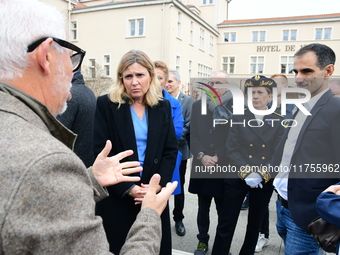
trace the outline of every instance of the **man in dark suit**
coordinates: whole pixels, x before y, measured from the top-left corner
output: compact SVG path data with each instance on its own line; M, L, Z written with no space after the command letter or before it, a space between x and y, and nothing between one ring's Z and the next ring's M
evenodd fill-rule
M205 255L208 249L210 217L209 214L211 202L214 198L218 215L221 214L223 202L223 186L224 188L223 178L213 178L211 174L208 178L194 178L193 174L196 168L205 169L212 166L227 166L228 162L226 159L226 142L230 125L223 125L213 126L214 117L218 112L218 108L223 106L216 106L213 101L207 97L207 111L206 115L202 115L201 108L201 100L196 101L193 105L190 123L190 148L193 158L189 188L189 193L197 194L198 198L198 206L197 223L199 232L197 236L199 242L194 255ZM210 86L215 86L215 84L227 84L228 74L223 70L213 71L210 77ZM216 90L220 97L223 105L231 111L233 102L231 92L226 89L220 88ZM220 119L223 117L217 117Z
M285 254L324 254L318 244L305 230L309 223L318 216L316 209L316 197L329 186L338 182L340 173L334 174L334 168L340 164L340 100L332 95L332 93L328 88L328 80L334 71L335 55L332 49L325 45L319 44L311 44L303 47L295 53L294 66L295 80L298 87L307 89L312 95L305 107L312 115L305 115L301 110L294 114L296 126L287 129L275 152L273 164L279 166L280 172L274 180L274 186L278 193L277 210L277 231L284 241L285 249ZM314 170L318 166L323 166L324 173Z
M174 196L174 203L173 218L175 222L176 233L180 236L184 236L186 232L184 225L182 221L184 218L183 212L184 206L184 191L185 175L186 171L187 161L191 156L189 149L188 143L186 138L189 134L190 131L189 128L191 113L191 109L194 99L191 97L183 93L178 89L181 83L180 76L178 72L174 70L170 70L168 79L165 88L170 95L177 99L181 103L183 119L184 119L184 125L182 135L178 142L178 148L182 155L182 158L180 168L180 175L181 193Z
M93 142L93 134L94 120L96 105L96 98L92 90L88 87L85 84L83 76L79 70L73 75L72 82L72 86L70 90L73 97L67 102L67 107L66 111L62 114L57 116L57 119L66 127L78 135L74 145L74 151L80 158L84 163L86 167L90 167L94 163Z

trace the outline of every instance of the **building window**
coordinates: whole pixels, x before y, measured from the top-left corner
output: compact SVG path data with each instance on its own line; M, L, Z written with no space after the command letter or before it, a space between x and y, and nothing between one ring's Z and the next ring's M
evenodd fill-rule
M193 45L194 37L194 31L193 33L194 27L194 23L195 22L191 21L190 30L190 44Z
M212 73L212 68L211 68L207 66L202 64L198 64L198 77L201 78L206 78L210 77L211 71Z
M252 41L255 42L261 42L265 41L266 32L264 31L253 31L252 34Z
M91 78L96 78L96 61L93 57L93 59L89 59L89 66L88 64L89 76Z
M110 71L111 61L110 55L104 55L103 73L103 76L106 77L110 77L111 75Z
M204 5L207 5L214 4L214 1L212 0L202 0L202 4Z
M293 70L294 58L293 56L282 56L281 59L281 65L280 63L281 69L281 73L284 74L289 74L293 73L292 68Z
M192 60L189 60L189 77L188 75L189 79L191 79L192 75Z
M234 73L235 65L235 57L222 57L222 69L226 71L227 73L232 74Z
M182 13L180 12L178 12L178 16L177 27L177 37L180 38L182 37Z
M78 40L77 33L77 21L71 21L71 29L70 33L71 31L71 35L70 38L71 36L71 41L75 41Z
M180 72L180 56L176 56L176 70L179 74Z
M331 39L331 30L333 29L329 28L316 28L315 33L315 39L318 40L327 39Z
M263 73L264 67L264 57L262 56L255 56L251 57L250 69L250 73L253 74L259 74Z
M210 54L213 55L214 53L214 37L210 35L210 48L209 46L210 50Z
M128 27L129 31L128 36L133 37L144 36L144 30L145 32L144 25L144 19L142 18L138 18L140 19L129 19L128 22Z
M204 29L200 28L200 49L203 50L204 50Z
M226 32L228 33L224 33L224 42L236 42L236 32Z
M295 29L291 30L283 30L283 41L295 41L297 38L297 30Z

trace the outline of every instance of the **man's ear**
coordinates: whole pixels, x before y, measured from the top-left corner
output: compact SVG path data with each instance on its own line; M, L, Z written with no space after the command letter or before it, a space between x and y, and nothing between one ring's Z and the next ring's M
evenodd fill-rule
M48 38L37 47L37 62L40 67L43 71L45 75L49 75L51 71L50 69L51 65L51 61L53 57L51 50L52 50L53 45L53 40L52 38Z
M325 70L325 73L324 78L331 78L329 77L333 74L334 70L334 65L332 64L330 64L326 66L324 70Z

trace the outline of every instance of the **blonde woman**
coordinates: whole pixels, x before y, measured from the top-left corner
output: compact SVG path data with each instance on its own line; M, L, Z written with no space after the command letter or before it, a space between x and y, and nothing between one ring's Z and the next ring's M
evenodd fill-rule
M153 62L144 52L137 50L131 50L123 56L118 67L116 81L110 93L98 98L95 118L94 139L94 150L95 154L99 153L105 145L106 140L111 140L113 147L111 151L111 156L127 149L132 149L135 153L125 160L138 160L143 167L140 182L119 184L108 188L110 196L97 204L96 212L103 218L103 223L110 246L110 251L118 255L128 232L140 209L140 205L147 190L151 176L155 173L162 175L159 190L171 180L176 161L177 151L177 142L173 124L170 105L168 101L160 98L161 87L155 74ZM160 254L171 254L171 237L169 209L167 206L162 215L162 238Z

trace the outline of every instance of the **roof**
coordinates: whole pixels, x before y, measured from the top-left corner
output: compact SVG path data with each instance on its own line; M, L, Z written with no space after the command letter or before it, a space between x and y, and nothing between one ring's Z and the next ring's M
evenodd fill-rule
M74 8L78 8L87 7L86 5L78 2L74 7Z
M252 19L232 20L226 20L219 24L219 25L230 24L234 24L252 23L257 22L255 23L267 22L284 21L303 20L316 19L331 18L336 17L340 17L340 13L334 13L332 14L310 15L302 16L283 17L269 18Z

